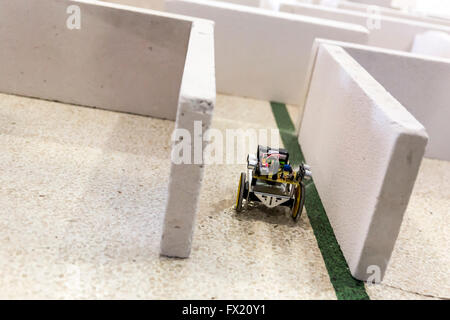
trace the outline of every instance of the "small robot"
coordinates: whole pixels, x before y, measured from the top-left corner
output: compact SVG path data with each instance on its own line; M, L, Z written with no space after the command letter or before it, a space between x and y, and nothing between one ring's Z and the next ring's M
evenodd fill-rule
M303 181L304 178L309 179L311 175L310 167L305 164L301 164L297 170L293 170L289 162L289 153L284 149L276 149L259 145L256 154L249 154L247 158L247 174L243 171L240 176L236 202L236 211L241 212L244 206L244 199L246 207L251 203L262 202L267 208L273 208L279 206L285 206L290 208L292 218L297 222L304 207L305 195L305 187Z

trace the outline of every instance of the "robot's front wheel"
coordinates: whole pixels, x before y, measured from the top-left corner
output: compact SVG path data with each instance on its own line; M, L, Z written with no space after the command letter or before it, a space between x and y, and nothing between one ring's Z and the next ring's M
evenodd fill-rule
M293 220L297 222L299 219L303 210L305 199L305 187L302 181L300 183L296 188L295 192L295 196L293 205L291 209L291 213Z
M242 172L240 176L238 190L237 190L236 209L238 212L242 211L243 205L243 201L245 193L246 185L246 173L244 172Z

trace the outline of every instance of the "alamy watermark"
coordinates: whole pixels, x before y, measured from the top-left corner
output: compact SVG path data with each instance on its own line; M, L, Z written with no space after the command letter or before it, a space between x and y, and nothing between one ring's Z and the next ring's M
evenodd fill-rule
M81 10L79 6L77 5L71 5L67 7L66 12L69 15L66 21L66 27L70 30L77 30L81 29Z
M273 148L279 148L280 144L280 137L278 129L228 129L222 130L211 128L203 132L202 121L194 121L193 131L181 128L175 129L172 135L172 141L173 145L171 159L174 164L242 164L246 163L247 155L256 151L258 144L267 145Z
M366 273L371 275L367 278L366 284L369 286L381 283L381 268L377 265L369 265L367 268Z
M375 5L369 5L367 8L368 17L366 23L367 28L370 30L377 30L381 29L381 11L379 7Z

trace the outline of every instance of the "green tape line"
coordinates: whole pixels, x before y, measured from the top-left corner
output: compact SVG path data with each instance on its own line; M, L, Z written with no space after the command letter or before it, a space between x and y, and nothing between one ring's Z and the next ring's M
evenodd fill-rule
M336 295L339 300L368 300L370 299L365 289L364 283L352 277L349 269L339 245L337 241L316 188L312 179L306 185L306 198L305 205L310 222L320 250L322 255L332 284L335 290ZM276 120L284 146L289 152L290 162L294 165L304 162L304 157L296 135L295 129L285 105L281 103L271 102L272 111Z

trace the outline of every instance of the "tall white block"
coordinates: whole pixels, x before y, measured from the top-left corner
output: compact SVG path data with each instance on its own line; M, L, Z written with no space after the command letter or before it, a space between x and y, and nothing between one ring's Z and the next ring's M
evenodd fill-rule
M194 121L201 121L201 132L209 128L215 100L214 48L214 22L200 19L194 19L126 6L87 1L47 0L34 1L24 0L9 1L0 0L0 41L3 45L0 51L0 91L76 104L134 113L176 120L175 128L187 130L194 139ZM161 245L161 253L170 256L185 257L189 255L198 197L203 175L203 164L173 164L171 170L168 200L166 205L164 230ZM69 29L66 24L68 18L67 9L70 5L80 14L81 24L79 29Z
M107 109L170 119L175 119L181 83L192 20L159 12L100 2L57 0L30 1L26 0L0 0L0 42L2 46L0 53L1 70L0 75L0 91L3 92ZM71 16L77 11L67 10L71 6L76 6L69 9L79 8L80 20L80 28L68 29L67 22L72 23Z
M429 138L425 156L438 159L450 161L450 127L448 123L450 119L450 109L449 105L450 97L449 85L450 81L450 59L427 58L402 52L349 45L345 50L363 67L392 95L426 128Z
M368 34L367 30L360 26L314 18L274 12L267 10L211 1L170 1L166 1L166 11L207 19L215 21L216 69L217 91L225 93L235 95L295 104L299 103L299 89L303 84L312 43L316 37L320 37L362 43L366 43Z
M204 151L205 144L199 135L205 132L210 126L216 96L214 58L214 28L212 23L208 21L195 21L192 29L183 77L176 123L176 129L186 129L190 134L192 146L191 151L192 164L178 164L172 163L168 197L161 243L161 254L168 256L184 258L188 257L190 253L199 195L204 172L204 166L202 159L196 164L195 151L199 138ZM195 121L200 123L200 132L195 130ZM187 142L177 139L173 145Z
M382 279L389 260L426 146L427 136L424 127L347 53L340 47L323 44L319 48L306 102L299 138L306 160L311 166L314 173L314 181L335 234L349 266L352 275L358 279L365 280L376 270Z
M333 44L343 48L416 118L426 129L429 136L429 140L426 149L425 156L427 157L450 161L450 149L447 144L450 136L450 128L447 123L450 118L450 109L447 104L450 99L450 92L447 85L450 81L450 59L445 59L412 54L407 52L391 50L375 47L321 39L316 39L313 47L308 71L307 82L301 91L302 98L301 106L305 105L306 99L318 49L321 44ZM300 127L302 116L300 113L297 123L297 128Z

